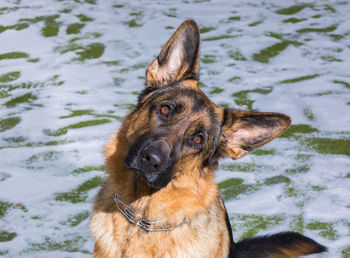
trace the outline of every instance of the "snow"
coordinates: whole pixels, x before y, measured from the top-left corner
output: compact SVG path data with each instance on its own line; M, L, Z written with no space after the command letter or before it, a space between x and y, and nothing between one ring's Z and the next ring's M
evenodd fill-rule
M296 216L302 216L304 233L331 248L324 257L341 257L343 250L350 247L350 169L349 151L333 151L328 148L350 148L345 146L328 146L325 153L317 146L308 146L307 141L314 138L341 139L348 140L337 144L348 144L350 136L350 68L349 21L350 4L345 1L303 1L312 5L294 14L284 15L275 12L299 3L295 1L224 1L118 1L57 1L51 0L21 1L3 0L0 5L0 28L8 26L7 30L0 32L0 55L12 52L28 53L28 57L12 59L0 59L0 78L7 73L19 71L21 76L17 80L0 81L0 122L17 116L21 122L8 130L0 124L0 201L11 205L0 219L0 230L18 234L12 240L0 242L0 253L7 257L91 257L93 242L88 230L88 218L84 217L76 226L71 221L79 214L91 212L93 198L99 188L93 188L86 192L86 200L75 203L55 199L59 193L69 193L87 181L103 174L100 168L104 163L102 152L109 135L121 125L119 118L129 113L127 106L137 102L137 93L143 89L145 68L159 52L161 47L185 18L193 18L202 27L213 27L211 31L201 34L201 57L215 55L214 63L201 63L201 80L207 87L202 88L216 104L226 104L232 108L247 109L247 105L235 103L233 94L245 90L254 110L281 112L291 116L294 124L307 124L319 132L299 133L287 138L278 138L262 149L274 151L264 156L252 153L238 161L224 160L222 164L255 165L248 171L219 169L215 177L218 183L231 178L242 178L245 184L255 185L256 190L245 192L225 202L232 219L238 215L279 216L284 219L273 227L259 230L259 234L272 233L278 230L292 230L291 223ZM290 44L278 54L269 58L267 63L257 61L252 57L267 47L283 41L292 41L300 44ZM56 36L43 37L43 29L49 22L46 17L33 22L19 19L58 15L55 20L59 30ZM103 54L97 58L79 60L81 52L94 42L105 45ZM58 136L53 135L57 130L91 120L100 120L101 124L76 128L68 128L66 133ZM264 184L265 180L280 175L290 178L290 183ZM326 28L337 24L336 30L328 32L296 32L306 28ZM67 34L67 27L73 23L86 24L77 34ZM33 94L31 98L11 105L9 101L29 93ZM311 229L314 222L326 223L331 229ZM316 74L318 77L287 83L283 81ZM239 51L247 60L235 60L229 53ZM282 22L290 18L306 19L297 23ZM214 87L224 89L221 94L209 94ZM238 232L233 232L236 240L247 229L239 228ZM29 27L16 30L13 25L27 23ZM272 88L271 92L264 94L252 90ZM94 20L80 21L81 14ZM140 26L130 27L127 22L133 21ZM228 20L233 16L240 16L239 20ZM83 111L78 115L65 118L78 111ZM222 39L208 40L220 36L228 36ZM261 21L259 25L251 26L256 21ZM335 237L328 236L333 229ZM240 80L228 81L235 76ZM86 172L76 172L84 167ZM337 39L333 34L342 36Z

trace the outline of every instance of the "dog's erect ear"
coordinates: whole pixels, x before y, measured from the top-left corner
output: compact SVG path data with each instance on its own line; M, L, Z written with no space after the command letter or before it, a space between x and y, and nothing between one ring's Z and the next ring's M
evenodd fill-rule
M183 22L172 36L166 43L162 49L158 57L151 63L146 72L146 87L151 87L156 88L179 81L179 80L190 79L198 80L199 76L199 66L200 44L200 33L197 24L192 20L187 20Z
M291 124L291 119L286 115L278 113L269 113L245 111L226 109L225 108L222 129L221 150L223 150L225 154L233 159L238 159L244 156L250 151L267 143L284 132Z

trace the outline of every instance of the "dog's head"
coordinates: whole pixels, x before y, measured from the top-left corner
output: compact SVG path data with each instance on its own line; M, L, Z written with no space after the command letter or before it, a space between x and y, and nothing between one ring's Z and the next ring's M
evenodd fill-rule
M237 159L245 155L250 151L267 143L287 129L291 122L290 118L284 114L243 111L230 109L222 109L215 105L197 86L199 74L200 34L197 24L191 20L186 20L177 30L164 46L159 55L150 65L146 72L146 80L145 89L139 94L139 101L135 110L130 114L126 120L128 127L126 138L129 145L128 153L125 159L125 165L130 169L136 172L152 188L163 188L175 177L182 173L190 173L195 170L208 171L204 168L216 168L219 159L225 157Z

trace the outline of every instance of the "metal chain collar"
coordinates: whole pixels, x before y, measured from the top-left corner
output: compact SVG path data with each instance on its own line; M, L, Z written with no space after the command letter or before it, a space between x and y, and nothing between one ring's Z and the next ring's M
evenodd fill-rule
M182 223L181 223L177 225L173 225L169 223L161 223L158 221L151 221L146 218L138 218L136 217L132 208L120 200L119 194L115 194L114 193L113 198L119 211L126 217L129 222L140 227L146 231L148 232L163 231L169 231L184 224L185 224L189 223L188 219L185 217Z

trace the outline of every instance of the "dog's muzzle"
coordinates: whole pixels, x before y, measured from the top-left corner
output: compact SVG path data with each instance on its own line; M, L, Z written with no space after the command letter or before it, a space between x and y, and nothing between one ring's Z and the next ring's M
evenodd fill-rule
M140 176L147 182L149 186L157 188L163 187L168 183L169 177L167 169L169 167L170 155L171 150L169 144L163 140L157 140L155 141L151 141L149 142L135 153L133 153L133 147L131 147L127 157L126 156L125 162L126 166L136 172Z
M148 145L141 151L140 158L140 163L141 167L143 167L145 171L150 172L148 173L153 174L163 170L166 166L168 164L170 152L170 148L168 144L164 141L163 140L160 140L153 142Z

